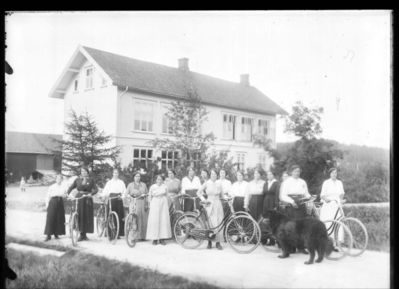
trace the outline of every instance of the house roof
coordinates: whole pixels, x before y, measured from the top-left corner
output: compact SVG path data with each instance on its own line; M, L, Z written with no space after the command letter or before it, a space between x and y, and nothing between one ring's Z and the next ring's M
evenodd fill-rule
M24 153L47 154L54 154L54 151L61 151L61 146L53 139L62 140L62 135L48 134L30 133L10 131L6 131L6 153Z
M193 86L202 102L207 104L228 107L236 109L271 114L287 114L286 111L260 91L253 86L249 86L234 82L228 81L191 71L186 72L181 69L135 59L92 48L88 47L82 47L91 56L112 80L114 85L140 91L179 98L187 98L187 79L190 79Z

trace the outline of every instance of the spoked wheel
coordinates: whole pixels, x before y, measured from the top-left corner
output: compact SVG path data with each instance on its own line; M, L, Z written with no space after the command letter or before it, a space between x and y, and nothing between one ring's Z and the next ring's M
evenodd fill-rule
M339 260L348 255L349 255L353 245L353 240L351 232L347 226L341 222L336 220L328 220L323 222L326 227L329 238L333 242L335 247L329 256L326 253L326 259L333 260Z
M351 217L345 217L340 220L340 221L347 226L351 233L352 233L353 241L353 245L352 249L348 253L349 255L354 257L359 256L366 250L368 243L368 234L366 228L362 222L358 219Z
M107 223L108 227L107 233L108 237L108 240L113 244L115 244L118 236L119 234L119 219L116 213L115 212L111 212L109 215L109 218Z
M228 222L226 226L225 237L230 246L238 253L249 253L256 249L260 242L260 229L258 223L251 217L241 214L232 217Z
M104 233L106 220L105 215L105 209L102 205L98 210L96 217L96 228L98 237L101 237L103 234Z
M77 241L79 237L80 234L78 222L78 217L77 213L73 213L70 218L69 224L70 236L72 241L72 245L75 246L77 246Z
M199 247L203 243L204 239L199 235L204 232L204 227L201 221L194 215L190 215L184 214L178 218L175 224L174 229L174 233L176 242L181 245L185 248L190 249L194 249Z
M170 221L171 223L172 234L172 238L175 238L174 232L174 228L177 221L184 213L184 212L179 210L177 211L176 211L172 214L171 215Z
M131 213L126 217L125 224L125 238L127 243L129 247L133 247L136 245L138 232L138 222L137 217L135 214Z
M258 222L258 224L260 228L261 234L261 238L260 243L263 248L267 251L277 253L281 252L281 248L279 247L275 238L270 234L271 229L267 219L263 218L261 218ZM265 242L269 241L269 243Z

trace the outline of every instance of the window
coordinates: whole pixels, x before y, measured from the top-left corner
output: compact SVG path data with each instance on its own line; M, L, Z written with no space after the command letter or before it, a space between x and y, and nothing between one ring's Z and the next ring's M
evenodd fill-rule
M153 132L153 119L154 107L154 103L146 101L140 101L136 100L134 103L134 130L136 131L140 131Z
M259 153L258 156L258 164L260 164L263 169L266 169L266 155L263 153Z
M236 138L236 116L231 115L227 114L224 114L223 117L223 138L233 140L237 139Z
M165 106L163 106L162 124L162 133L167 134L171 134L172 132L171 124L170 120L167 116L166 114L168 110L169 109Z
M242 117L241 120L241 132L242 138L240 138L244 141L251 141L252 139L252 118L244 117Z
M178 165L178 161L179 155L177 151L162 151L161 154L161 161L162 169L173 169Z
M78 80L75 80L74 83L74 92L77 92L78 90Z
M237 161L238 169L240 170L244 170L245 168L245 153L237 153Z
M93 70L95 70L91 67L86 69L86 89L94 88L93 87Z
M137 168L143 168L147 169L150 162L152 161L153 151L152 149L148 149L144 148L145 149L134 149L133 152L133 166Z
M197 168L199 165L200 157L201 157L200 153L192 153L191 159L189 155L188 154L187 159L190 163L192 165Z
M267 134L268 136L269 128L269 122L266 120L259 119L258 122L258 134L261 134L266 136Z

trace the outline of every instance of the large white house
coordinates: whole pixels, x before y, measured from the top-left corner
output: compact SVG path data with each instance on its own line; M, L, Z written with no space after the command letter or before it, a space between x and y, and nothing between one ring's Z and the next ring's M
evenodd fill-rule
M165 115L168 105L175 100L188 97L185 77L189 76L197 93L208 112L207 120L202 129L204 133L213 132L216 138L213 150L229 150L242 169L260 164L266 169L273 160L260 148L253 147L252 134L261 133L271 139L274 146L276 142L275 124L277 114L287 114L282 108L249 83L249 75L243 74L239 83L224 80L190 71L187 58L179 59L177 68L139 60L83 46L79 46L51 90L49 97L64 99L64 119L66 121L71 108L79 113L88 112L105 132L113 137L113 144L122 146L121 160L123 167L131 163L145 165L149 160L160 157L162 166L173 167L178 156L177 152L158 151L148 143L154 138L168 136L168 124Z

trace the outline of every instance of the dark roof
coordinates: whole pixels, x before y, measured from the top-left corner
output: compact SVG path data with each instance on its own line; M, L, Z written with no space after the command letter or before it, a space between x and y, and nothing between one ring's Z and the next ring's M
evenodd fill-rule
M25 153L48 154L54 154L54 151L61 151L61 147L58 143L53 140L54 139L62 140L62 135L48 134L29 133L10 131L6 131L6 152L19 153Z
M224 80L191 71L185 72L180 69L158 64L134 59L88 47L83 47L110 77L115 85L122 87L128 86L130 90L136 90L166 96L178 98L187 98L187 79L190 80L199 97L203 103L208 104L261 113L272 114L286 114L286 111L253 86L247 86L242 84Z

